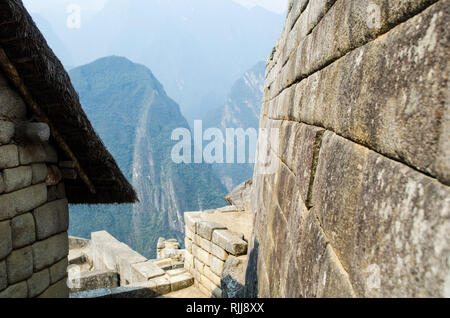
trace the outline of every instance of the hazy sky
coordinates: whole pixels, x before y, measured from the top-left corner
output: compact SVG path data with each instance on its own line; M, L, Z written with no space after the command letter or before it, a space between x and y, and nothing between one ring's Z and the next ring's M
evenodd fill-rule
M52 4L56 2L71 4L71 3L78 4L86 10L92 10L96 11L102 8L108 0L38 0L24 0L24 2L29 11L34 12L41 12L47 7L52 7ZM252 7L256 5L259 5L267 9L275 12L280 13L284 12L287 6L288 0L233 0L247 7Z

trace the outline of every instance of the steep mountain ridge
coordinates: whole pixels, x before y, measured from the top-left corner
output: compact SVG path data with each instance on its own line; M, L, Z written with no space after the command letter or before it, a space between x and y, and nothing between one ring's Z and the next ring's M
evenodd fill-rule
M207 113L203 120L205 124L205 127L220 128L225 137L227 128L242 128L244 131L250 128L258 132L265 76L265 62L259 62L243 74L233 85L223 105ZM252 177L254 164L250 163L236 163L230 164L213 164L213 171L218 175L223 185L230 191L238 185ZM255 151L255 149L251 149L247 140L247 158L250 151ZM235 155L236 151L237 147L235 147Z
M182 115L178 105L167 96L163 87L150 70L142 65L136 64L124 58L114 56L101 59L93 63L74 69L70 73L74 85L79 93L82 104L89 118L108 148L116 159L125 176L132 182L138 194L140 202L132 206L80 207L71 207L71 235L88 236L90 232L104 229L133 247L145 256L154 257L157 239L161 236L181 239L183 235L183 212L192 210L205 209L224 204L223 195L226 191L212 172L209 166L201 165L175 164L171 158L171 150L175 142L171 140L171 132L177 128L189 128L186 120ZM91 212L94 217L88 222Z

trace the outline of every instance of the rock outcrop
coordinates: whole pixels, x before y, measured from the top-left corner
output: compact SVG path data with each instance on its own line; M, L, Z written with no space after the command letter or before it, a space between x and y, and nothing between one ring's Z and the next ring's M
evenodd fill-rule
M290 1L285 28L267 64L264 101L261 117L261 127L275 129L278 138L268 138L268 157L258 161L253 179L250 202L251 210L255 215L254 231L249 244L249 262L246 275L245 296L254 297L450 297L450 117L448 93L450 0L413 0L392 1L372 0L332 0L310 1ZM268 164L276 168L273 172L262 169Z

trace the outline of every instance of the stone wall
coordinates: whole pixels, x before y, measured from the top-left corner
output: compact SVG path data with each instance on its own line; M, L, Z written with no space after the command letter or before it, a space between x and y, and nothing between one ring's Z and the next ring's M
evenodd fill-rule
M184 250L178 250L174 253L170 253L169 257L149 260L135 251L125 244L117 240L106 231L91 233L91 241L70 237L69 270L69 280L71 284L71 298L80 298L122 297L127 298L153 298L183 289L191 286L194 282L194 277L184 269ZM164 242L172 250L179 245L175 240L167 240L161 239L159 246Z
M17 126L29 120L27 109L22 99L9 85L4 77L0 72L0 298L53 297L68 297L69 292L66 284L67 274L68 237L67 232L69 219L68 204L65 194L64 184L57 178L49 178L49 172L58 162L57 151L49 144L19 144L16 140L15 132Z
M188 212L184 214L186 227L185 246L186 246L185 261L185 267L194 277L195 281L194 285L200 289L205 295L221 299L224 295L224 289L228 294L230 290L243 289L244 281L240 281L231 274L232 265L230 265L230 272L226 271L226 264L240 256L245 255L242 264L246 263L247 243L244 239L244 233L232 231L236 227L249 222L236 223L234 227L230 220L239 221L240 219L244 220L241 215L242 211L237 211L232 207L228 207L221 210L198 212ZM221 220L230 222L228 226L223 225L226 222L217 223ZM251 232L244 229L243 232ZM232 276L233 282L229 281Z
M450 297L450 122L448 76L449 67L450 1L446 0L324 0L312 1L290 1L285 28L267 64L265 91L260 127L277 129L279 138L269 139L268 162L257 163L253 180L250 206L255 216L255 226L249 248L249 264L246 277L246 297ZM274 174L262 169L267 165L276 167Z

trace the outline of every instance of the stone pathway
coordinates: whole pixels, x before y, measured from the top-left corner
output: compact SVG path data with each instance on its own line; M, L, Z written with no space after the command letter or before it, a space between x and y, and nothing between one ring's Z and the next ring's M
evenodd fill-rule
M159 298L189 298L193 299L204 298L210 298L201 292L200 289L194 286L192 286L178 291L169 293L169 294L158 297Z

